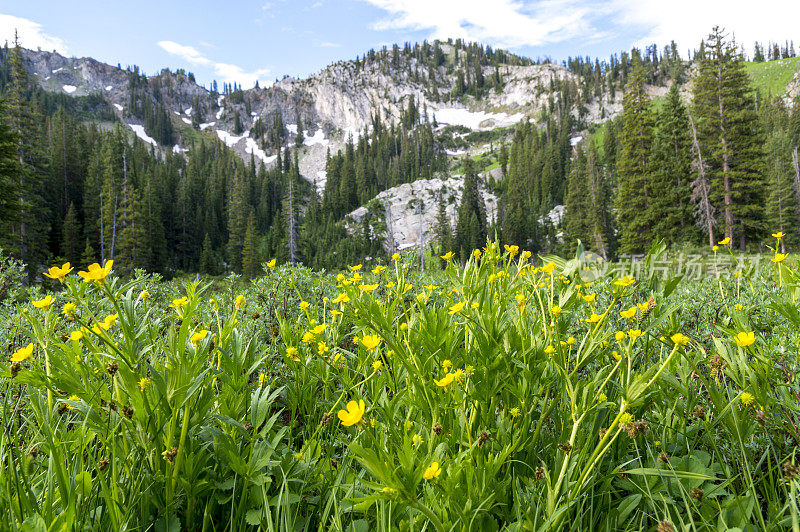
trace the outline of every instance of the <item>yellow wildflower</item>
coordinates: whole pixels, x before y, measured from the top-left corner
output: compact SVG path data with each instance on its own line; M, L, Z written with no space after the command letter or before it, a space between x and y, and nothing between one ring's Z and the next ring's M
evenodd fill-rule
M367 350L372 350L379 346L381 342L381 338L377 335L366 335L362 338L361 342Z
M452 315L461 312L461 311L465 305L465 302L460 302L448 308L450 309L449 310L448 314Z
M273 269L276 265L276 260L274 257L273 259L268 262L267 261L267 266L271 269Z
M738 346L743 347L747 347L751 345L755 342L755 332L738 332L734 338Z
M47 309L53 302L52 296L48 294L44 299L38 300L32 302L35 307L41 309Z
M73 269L69 262L63 264L60 268L56 266L52 267L46 272L43 274L47 277L53 279L57 279L58 281L63 283L64 279Z
M306 301L301 301L299 305L300 310L306 310L310 305L311 304Z
M549 275L552 275L554 271L556 266L554 262L553 261L549 261L549 262L541 267L541 271Z
M33 343L29 343L28 345L18 350L12 355L11 360L13 362L19 362L33 358L32 356L34 345Z
M360 423L365 412L365 403L362 399L357 402L353 401L347 402L346 409L342 409L337 412L337 415L343 426L348 427Z
M780 263L784 261L788 255L789 254L781 253L776 253L774 257L770 259L773 263Z
M753 403L755 398L754 397L751 393L747 392L743 392L740 396L741 403L745 406L749 406Z
M423 473L423 478L427 480L431 480L440 476L442 470L439 463L434 461Z
M444 377L438 380L434 379L434 382L437 386L442 387L446 387L454 381L455 377L452 373L446 373Z
M203 329L203 330L193 333L190 338L191 342L195 345L199 343L201 341L206 338L210 331L208 330Z
M441 256L441 258L447 261L451 260L454 256L454 254L452 251L448 251L447 253Z
M236 309L240 309L245 303L245 298L242 294L238 295L235 301L235 307Z
M687 345L690 340L688 337L679 332L671 336L670 338L673 342L674 344L683 346Z
M79 271L78 275L82 277L86 283L93 281L99 283L103 283L111 271L113 264L113 260L108 260L102 268L97 262L88 266L87 271Z
M638 309L637 306L634 306L625 311L621 311L620 314L623 318L631 319L635 316Z

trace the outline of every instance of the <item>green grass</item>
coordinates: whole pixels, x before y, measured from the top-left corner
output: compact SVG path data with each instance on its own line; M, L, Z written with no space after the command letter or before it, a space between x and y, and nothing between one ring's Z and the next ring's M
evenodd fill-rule
M792 79L797 70L800 57L790 58L759 63L749 62L745 63L745 70L751 78L754 86L759 93L764 96L771 94L775 96L784 96L786 93L786 86Z

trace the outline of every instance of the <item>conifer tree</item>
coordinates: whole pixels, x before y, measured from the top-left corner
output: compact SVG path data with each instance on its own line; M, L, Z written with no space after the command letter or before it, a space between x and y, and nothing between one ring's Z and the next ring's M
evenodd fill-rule
M211 239L208 233L206 233L204 238L202 252L201 251L200 272L210 275L217 275L217 266Z
M652 187L651 218L654 222L655 234L671 243L677 243L696 240L696 228L692 222L691 185L692 180L691 159L691 141L689 121L687 111L680 98L677 84L673 84L669 91L663 108L658 115L652 154Z
M77 264L81 258L82 244L80 227L74 203L70 203L63 225L63 235L61 243L61 255L68 261Z
M474 169L473 162L468 156L465 160L465 174L461 202L459 206L456 228L455 248L461 260L466 261L473 249L480 248L485 244L487 235L486 211L484 202L479 190L477 174Z
M628 80L623 102L622 120L623 124L617 167L618 188L616 202L620 235L619 240L620 252L625 253L641 252L648 248L655 236L651 209L652 199L651 174L652 170L650 158L653 139L654 118L651 109L651 102L644 88L644 71L638 56L634 56L634 68Z
M254 278L257 273L259 263L255 230L255 216L251 211L248 217L242 250L242 271L243 275L250 279Z
M718 212L723 235L738 243L740 249L744 249L748 238L758 238L763 234L764 190L762 177L764 168L763 146L764 140L756 112L752 86L744 68L742 55L719 27L715 27L705 42L704 55L700 63L699 73L694 82L693 106L697 121L697 131L701 148L708 165L711 200Z
M18 167L17 138L9 123L5 99L0 98L0 228L6 235L18 217L18 203L16 199L18 192ZM11 244L5 238L1 238L0 244L6 245Z

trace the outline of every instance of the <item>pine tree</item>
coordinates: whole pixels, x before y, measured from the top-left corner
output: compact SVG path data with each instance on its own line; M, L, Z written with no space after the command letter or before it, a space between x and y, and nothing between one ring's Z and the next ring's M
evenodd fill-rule
M0 229L7 232L18 218L18 211L19 205L17 200L18 190L18 155L17 150L18 140L9 123L9 118L7 114L7 106L5 100L0 99ZM2 237L0 244L7 245L11 243Z
M653 139L654 118L651 109L651 103L644 87L644 70L636 56L633 71L628 80L623 102L623 111L622 116L623 126L617 163L617 172L618 186L616 202L619 228L619 244L621 253L632 253L641 252L648 248L655 236L651 208L652 199L651 178L652 171L650 158Z
M212 245L211 239L208 233L206 233L204 238L202 252L201 251L200 270L201 272L209 275L217 275L217 264Z
M442 187L437 194L437 214L435 232L436 241L438 248L438 252L440 256L452 251L453 241L452 228L449 216L447 214L444 199L444 187ZM387 208L387 213L389 212Z
M664 106L658 114L656 131L652 151L652 217L657 235L671 243L677 243L696 240L696 229L692 222L691 185L692 180L691 159L691 138L688 114L680 98L677 84L673 84L668 93Z
M251 211L248 217L242 250L242 272L244 276L251 279L255 277L258 270L259 262L255 230L255 216Z
M478 186L478 178L471 160L468 156L465 160L465 174L461 202L459 207L456 227L455 250L462 261L466 261L473 249L480 248L485 244L487 236L486 208Z
M65 260L72 262L73 264L77 264L81 257L81 231L74 203L70 203L63 225L63 235L61 243L61 253Z
M715 27L705 42L705 50L694 85L693 107L697 120L697 129L700 145L708 165L711 200L721 217L720 222L724 235L734 241L738 239L739 249L744 249L748 238L759 238L763 231L764 219L763 175L764 165L763 148L764 140L756 112L752 86L744 68L743 60L734 43L728 42L721 28Z
M16 220L6 233L10 238L12 248L23 262L29 265L29 278L33 276L39 263L43 260L46 253L46 244L44 237L48 218L41 192L48 189L45 185L45 170L46 162L42 149L44 144L38 124L41 118L38 110L26 96L28 88L28 76L23 63L21 48L15 34L15 45L8 55L11 77L10 87L7 94L7 115L13 138L16 142L16 203Z
M591 238L589 225L590 203L590 198L586 168L586 158L583 146L579 144L571 166L568 179L564 226L565 233L564 239L569 249L578 240L589 246Z
M589 207L587 228L589 232L589 245L601 256L607 260L611 258L615 251L616 246L612 215L610 211L611 207L611 189L608 177L608 173L600 164L595 144L590 142L586 160L586 173L588 193L588 201Z

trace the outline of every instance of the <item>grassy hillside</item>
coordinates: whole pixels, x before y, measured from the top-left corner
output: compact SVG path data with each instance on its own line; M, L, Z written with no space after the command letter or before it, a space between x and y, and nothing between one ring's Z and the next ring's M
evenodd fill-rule
M747 62L745 66L746 71L751 77L756 88L762 95L766 95L770 94L782 96L786 93L786 87L793 77L797 70L800 57L790 58L759 63Z

